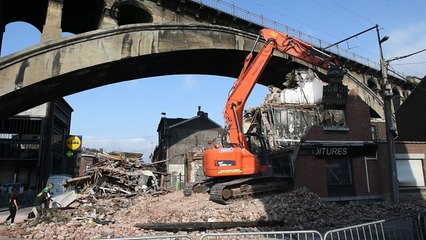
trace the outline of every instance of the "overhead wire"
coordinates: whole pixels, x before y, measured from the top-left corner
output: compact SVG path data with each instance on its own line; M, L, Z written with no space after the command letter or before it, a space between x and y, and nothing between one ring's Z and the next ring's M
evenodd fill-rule
M327 9L339 15L344 17L344 18L348 19L353 23L365 29L366 28L376 25L376 23L374 23L367 18L346 7L341 4L340 4L333 0L328 0L333 4L334 4L340 8L350 13L356 17L361 19L366 22L368 22L368 26L367 24L362 24L361 22L354 20L346 15L340 13L340 12L322 4L314 0L311 1L313 1ZM361 46L362 47L356 46L368 55L373 56L377 55L377 52L372 52L368 49ZM350 49L349 44L347 48L349 51Z
M313 29L323 33L331 37L337 41L336 39L340 39L342 38L333 34L330 34L330 31L324 31L321 29L305 21L301 20L298 18L288 17L299 22ZM346 19L358 25L359 25L357 22L350 18L327 6L317 1L313 0L310 1L312 1L318 5L326 9L334 14L337 14ZM279 11L277 10L280 9L285 9L279 7L273 8L268 5L264 4L263 5L264 1L263 0L261 4L259 1L253 0L254 3L273 12L288 16L289 15L285 13L287 12ZM303 12L302 13L298 12L297 11L298 16L308 20L308 21L318 23L318 19L313 19L308 15ZM344 32L339 29L334 29L341 33L348 36L348 32ZM347 49L349 50L355 47L353 46L347 45ZM373 53L366 51L365 51L372 55L373 55ZM292 12L296 11L295 9L291 9ZM362 50L366 50L365 48L361 48ZM360 26L365 28L365 25ZM277 3L274 3L275 7ZM376 54L378 53L374 53L374 55Z
M337 16L358 26L365 28L366 24L370 25L369 26L377 24L372 22L371 18L369 18L347 7L335 0L328 0L332 5L321 2L317 0L310 0L314 3ZM302 24L317 31L321 32L335 39L339 39L334 35L324 31L317 27L313 24L310 23L314 21L317 23L317 19L313 20L310 16L305 13L298 13L298 17L296 18L283 11L279 11L279 9L288 9L288 6L286 5L287 8L273 7L269 4L265 4L265 2L261 1L253 0L253 3L261 7L281 15L285 15L289 19L297 21ZM343 48L347 48L347 50L352 51L353 48L357 48L357 52L363 52L366 54L363 56L371 56L378 61L378 48L376 52L372 52L371 48L367 48L362 45L360 46L353 46L351 43L346 46L343 45ZM404 72L416 73L421 74L418 70L408 67L404 67ZM391 40L395 39L405 41L394 33L389 33ZM387 34L389 32L381 25L380 25L383 32ZM414 64L392 64L395 65L399 65L403 66L412 65ZM391 41L398 46L402 45L396 41ZM403 47L412 46L410 43L406 43ZM336 30L346 35L348 34L343 32L338 29ZM342 10L342 11L337 10L333 5ZM293 13L296 9L291 9ZM274 3L274 6L277 6L277 3ZM349 14L341 13L343 11ZM349 43L354 41L350 41L346 41ZM418 62L422 62L423 58ZM359 19L360 21L354 20ZM410 47L413 49L415 47Z
M338 11L337 11L334 9L330 7L325 5L325 4L322 3L324 2L320 2L316 0L310 0L313 2L327 10L336 14L348 20L357 25L359 25L359 22L355 21L347 16L347 15L342 14ZM366 26L361 26L364 27Z
M373 23L368 19L370 18L367 18L359 14L348 8L347 8L339 3L333 0L328 0L330 1L343 9L345 9L347 11L360 18L372 25L376 24L377 23Z
M273 8L267 5L261 3L255 0L253 0L253 3L271 11L277 13L281 15L284 15L289 18L300 23L317 31L325 34L333 38L338 39L338 37L334 35L330 34L330 32L326 31L324 31L321 29L304 21L299 18L295 18L281 11L278 11L279 8ZM312 21L316 21L315 19L311 19L311 18L307 16L303 16L304 18ZM298 14L298 16L302 16L302 14ZM260 1L264 3L266 1Z
M339 48L348 50L349 52L353 52L353 48L357 48L356 53L366 58L377 62L379 60L368 56L377 56L379 51L373 53L366 48L356 44L354 45L354 41L346 41L347 45L338 45ZM260 2L254 0L253 2L258 5L271 11L287 16L289 14L285 14L289 11L278 11L280 9L286 9L288 10L288 6L281 7L277 6L278 3L274 2L274 8L270 7L270 3L269 5L262 4L265 2L260 3ZM323 33L328 36L334 40L327 40L330 42L334 42L343 38L335 35L336 34L331 34L330 31L324 31L315 26L304 21L299 20L299 22L303 22L303 24L319 32ZM300 17L314 23L318 24L318 18L312 19L309 14L304 11L300 12L297 12L298 7L294 9L292 8L290 12L296 12L300 20ZM345 36L349 34L339 29L333 29L338 32L339 32ZM327 9L335 14L337 11L332 9L329 7L324 6ZM352 18L348 20L356 23ZM315 2L321 6L323 5L321 3ZM363 28L366 25L362 25ZM358 37L355 39L359 39ZM296 18L291 18L294 19Z
M394 63L391 65L409 65L422 64L426 64L426 60L425 62L417 62L403 63Z
M339 3L334 0L328 0L337 6L343 9L352 14L358 18L371 24L376 24L378 23L373 23L370 19L363 16L350 9L346 8L346 7ZM407 42L402 38L395 34L388 31L382 26L381 27L381 31L382 29L384 33L391 36L391 41L396 45L401 45L396 42L398 41L392 41L392 37L394 39L400 40L406 43L403 47L412 46L412 44ZM416 72L419 74L422 74L415 69L405 67L406 71L411 73ZM392 65L396 65L398 64L394 64ZM414 51L414 48L410 48L413 49Z

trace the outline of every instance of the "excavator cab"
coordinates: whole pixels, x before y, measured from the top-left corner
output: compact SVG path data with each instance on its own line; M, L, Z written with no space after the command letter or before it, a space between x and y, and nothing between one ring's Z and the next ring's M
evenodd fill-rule
M256 133L246 133L245 136L246 137L249 150L252 153L256 156L260 163L260 171L261 175L265 176L269 176L273 174L270 170L270 163L268 158L269 148L266 141L265 137Z

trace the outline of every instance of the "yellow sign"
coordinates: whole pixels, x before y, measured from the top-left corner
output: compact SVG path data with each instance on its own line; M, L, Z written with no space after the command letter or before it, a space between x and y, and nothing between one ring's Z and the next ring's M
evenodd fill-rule
M234 173L241 173L242 171L242 169L227 169L223 170L219 170L218 173L219 174Z
M66 143L67 148L73 151L78 150L81 146L81 142L82 144L81 138L78 136L71 136L67 138Z

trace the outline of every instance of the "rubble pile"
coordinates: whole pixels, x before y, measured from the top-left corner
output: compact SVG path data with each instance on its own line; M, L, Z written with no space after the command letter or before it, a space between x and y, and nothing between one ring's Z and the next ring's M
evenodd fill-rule
M96 193L106 195L111 198L114 195L127 195L127 197L135 195L142 191L148 191L152 192L157 191L160 189L157 179L158 173L153 164L145 164L136 158L126 158L119 156L104 154L99 154L100 160L99 162L95 164L87 171L85 176L69 180L67 184L69 186L83 186L81 193L86 194L92 194Z
M227 205L222 205L209 201L207 194L194 194L189 197L184 197L182 191L156 196L149 194L140 194L130 197L99 198L92 196L77 200L70 209L50 209L44 218L29 220L17 227L15 231L7 232L12 237L17 237L33 239L89 239L163 235L177 234L167 232L157 232L145 229L139 229L134 225L146 223L168 223L260 221L280 221L282 226L244 229L240 228L230 229L226 231L251 231L296 230L316 230L324 232L331 229L384 219L418 213L424 209L426 205L423 201L402 202L397 204L386 202L363 202L343 204L324 202L316 195L304 188L300 188L290 192L237 200ZM205 232L179 232L178 234L189 234L195 239ZM217 232L225 230L209 230L209 232Z

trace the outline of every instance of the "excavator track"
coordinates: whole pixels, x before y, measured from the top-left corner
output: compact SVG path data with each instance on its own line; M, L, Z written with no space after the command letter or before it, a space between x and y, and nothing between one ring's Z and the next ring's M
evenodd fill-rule
M241 197L262 193L276 191L281 191L288 190L291 185L289 179L285 178L275 177L256 177L254 178L243 178L221 183L216 184L211 187L210 192L210 200L222 204L228 204L230 200Z
M208 178L206 178L206 179L194 182L186 185L183 192L184 192L184 196L186 196L187 197L192 195L192 193L206 193L210 192L211 187L216 184L218 183L218 179ZM224 179L221 180L224 181Z

